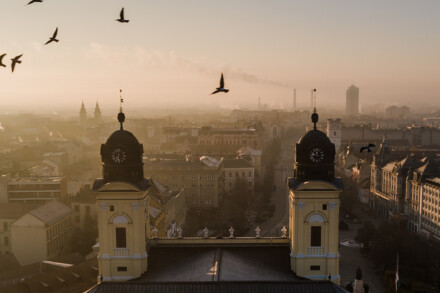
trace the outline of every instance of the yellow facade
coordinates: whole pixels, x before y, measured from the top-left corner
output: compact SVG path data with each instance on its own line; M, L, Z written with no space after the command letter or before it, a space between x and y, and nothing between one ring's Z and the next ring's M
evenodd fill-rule
M69 244L71 233L71 213L68 214L56 221L46 223L29 212L15 221L11 225L11 242L12 252L22 266L46 260L50 260L57 257L68 254L70 248ZM31 238L32 244L28 243Z
M328 182L315 180L317 181L306 181L291 189L290 193L289 236L291 243L291 270L299 276L314 280L327 280L330 274L332 282L340 284L339 267L338 236L339 210L339 194L341 191L338 187Z
M147 262L146 239L149 234L148 215L148 190L139 190L132 184L120 182L112 182L104 185L97 190L98 219L99 241L100 245L98 257L99 269L99 273L104 281L124 281L141 276L147 269Z

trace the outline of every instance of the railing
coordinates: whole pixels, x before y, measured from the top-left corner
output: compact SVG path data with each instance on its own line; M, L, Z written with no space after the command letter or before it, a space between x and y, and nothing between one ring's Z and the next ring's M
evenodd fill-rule
M325 247L311 246L307 248L308 255L317 256L325 256Z
M130 249L128 248L114 248L113 251L114 249L113 255L118 257L122 257L129 256L130 252Z

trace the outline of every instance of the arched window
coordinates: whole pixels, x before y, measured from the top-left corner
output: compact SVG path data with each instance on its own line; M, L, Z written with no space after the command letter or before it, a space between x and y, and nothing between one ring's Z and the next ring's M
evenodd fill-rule
M110 218L108 223L111 224L131 224L132 222L132 221L129 215L124 213L114 213Z
M322 215L316 213L314 214L310 215L307 221L309 223L324 223L325 221L324 217Z

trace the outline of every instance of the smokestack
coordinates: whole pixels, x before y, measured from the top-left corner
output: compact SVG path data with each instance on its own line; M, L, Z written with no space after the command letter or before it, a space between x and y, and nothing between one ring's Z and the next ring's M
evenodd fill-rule
M294 93L293 98L293 110L295 113L296 109L296 89L294 89L293 95Z
M314 106L314 89L312 89L311 92L311 112L313 112Z
M259 96L258 101L258 109L261 109L261 99Z

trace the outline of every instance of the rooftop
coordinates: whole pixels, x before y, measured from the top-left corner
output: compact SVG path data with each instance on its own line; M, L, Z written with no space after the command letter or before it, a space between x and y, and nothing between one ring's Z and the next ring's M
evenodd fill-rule
M50 225L70 214L72 212L71 208L60 202L56 200L53 200L29 212L31 214L42 221L47 225Z
M247 161L243 159L225 159L224 162L224 168L253 168L253 166Z

